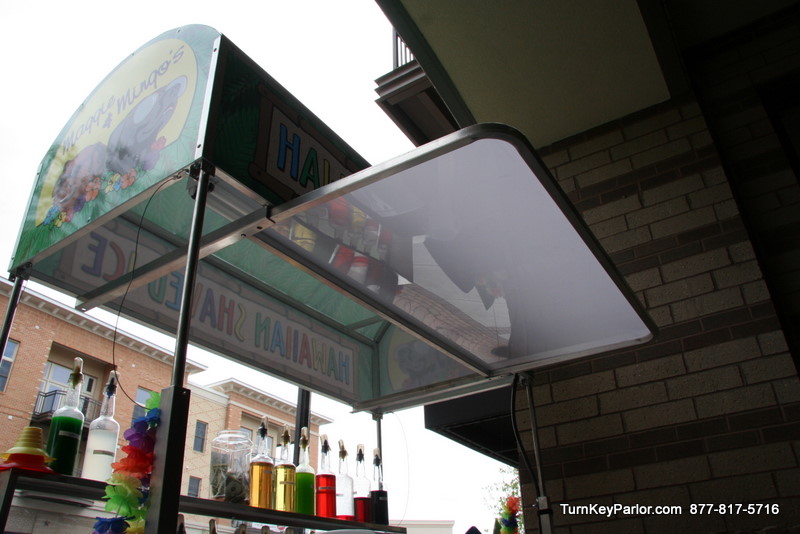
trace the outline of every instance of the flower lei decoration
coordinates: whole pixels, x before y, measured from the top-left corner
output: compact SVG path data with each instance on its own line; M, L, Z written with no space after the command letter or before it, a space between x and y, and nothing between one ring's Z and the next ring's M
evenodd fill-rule
M124 432L124 438L130 443L121 449L127 456L112 464L113 472L105 489L106 511L116 513L118 517L108 518L96 518L93 534L143 534L149 502L149 488L154 456L155 434L160 418L160 392L151 392L149 399L145 402L146 416L134 419L132 427Z
M509 496L503 504L501 510L500 524L501 526L500 530L502 534L513 534L518 532L518 523L517 516L519 512L520 498L516 496Z

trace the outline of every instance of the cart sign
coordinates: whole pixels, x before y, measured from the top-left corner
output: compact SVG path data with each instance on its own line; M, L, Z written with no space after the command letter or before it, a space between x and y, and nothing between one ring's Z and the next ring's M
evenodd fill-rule
M66 246L79 230L113 217L145 199L168 178L176 175L201 158L214 165L218 177L246 190L248 198L259 205L276 205L367 167L368 163L223 35L208 26L194 25L171 30L148 42L123 62L97 87L67 123L42 160L11 267L11 271L27 262L35 262L42 252Z
M351 402L358 401L357 366L359 361L368 361L367 347L316 321L208 264L201 264L195 288L195 298L192 310L193 342L222 354L234 354L239 361L270 370L274 374ZM88 233L74 244L74 253L61 255L58 271L64 278L68 272L71 279L62 278L62 284L96 287L125 268L126 259L132 256L134 249L142 261L152 260L170 250L159 242L137 236L137 227L116 221ZM184 270L174 270L127 294L125 305L131 313L164 329L176 329L184 280Z
M201 232L194 233L199 257L190 314L189 341L218 354L350 404L356 409L383 412L498 386L513 373L648 341L655 330L639 303L521 133L505 125L473 125L373 167L224 36L206 26L188 26L165 33L140 48L110 74L75 113L46 154L37 178L10 270L75 296L80 310L101 306L167 333L176 333L198 176L210 184Z
M190 25L166 32L137 49L104 79L76 111L46 153L37 176L10 269L14 272L29 272L31 277L76 297L80 303L111 286L125 288L124 299L118 293L92 305L105 306L167 333L175 333L184 269L181 261L144 283L124 284L122 280L143 266L180 251L186 244L192 207L192 169L199 166L213 173L215 188L206 217L205 230L213 231L259 208L266 217L266 207L278 205L366 167L368 163L312 113L222 34L208 26ZM203 262L198 271L190 337L195 344L352 404L371 394L371 339L351 335L263 291L265 273L274 278L276 269L295 270L257 245L242 243L239 247L219 252L220 262Z
M216 93L213 104L214 116L210 122L204 155L220 169L273 205L277 205L367 167L367 162L351 149L223 35L219 63L222 74L222 88Z
M196 159L198 139L204 131L203 114L212 67L213 50L220 37L216 31L204 26L192 26L165 33L142 47L116 68L93 92L74 114L45 155L35 183L11 268L33 260L43 251L62 244L89 224L109 217L119 207L135 199Z

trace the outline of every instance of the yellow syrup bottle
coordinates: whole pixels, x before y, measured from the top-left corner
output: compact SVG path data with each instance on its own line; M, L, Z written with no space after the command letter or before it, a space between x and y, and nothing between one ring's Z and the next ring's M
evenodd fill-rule
M290 435L288 427L284 426L280 459L275 468L274 472L275 486L275 509L281 511L296 512L296 469L293 463L289 459L289 451Z
M270 452L269 439L267 435L267 421L264 417L257 431L256 442L256 452L250 461L250 498L249 502L250 506L271 509L273 506L273 479L274 463L269 453Z

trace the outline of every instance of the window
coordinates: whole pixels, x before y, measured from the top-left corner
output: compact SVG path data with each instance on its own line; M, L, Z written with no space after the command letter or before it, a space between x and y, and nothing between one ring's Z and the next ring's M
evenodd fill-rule
M207 430L207 423L197 420L195 427L195 432L193 446L193 450L199 452L203 452L204 450L206 436Z
M257 437L257 431L262 421L262 417L249 413L243 411L241 414L240 425L239 430L244 433L245 436L255 444Z
M72 372L72 367L68 367L48 360L45 367L45 370L42 382L40 386L40 391L44 393L50 392L56 390L64 390L68 389L69 381L69 377ZM82 388L82 395L91 395L97 378L84 372L84 378Z
M36 413L45 413L54 411L59 408L66 391L69 387L69 378L72 372L72 367L68 367L48 360L45 366L45 370L40 387L40 401L37 401ZM84 377L81 396L82 402L80 408L85 415L91 400L91 393L97 378L84 373Z
M83 388L83 392L90 395L94 392L94 388L96 381L94 377L85 374Z
M2 361L0 363L0 392L5 391L15 356L19 347L19 343L9 339L6 344L2 357Z
M199 497L201 484L201 478L190 476L188 483L187 495L191 497Z
M146 416L147 410L143 407L145 403L150 397L152 391L138 386L135 400L136 404L133 411L132 421L138 418Z

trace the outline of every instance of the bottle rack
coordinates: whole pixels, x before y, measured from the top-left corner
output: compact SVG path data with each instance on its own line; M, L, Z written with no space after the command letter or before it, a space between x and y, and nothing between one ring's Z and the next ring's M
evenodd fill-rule
M211 517L247 521L318 530L361 529L394 534L406 534L406 528L318 517L309 515L256 508L241 504L228 503L181 495L179 499L179 509L174 513L193 514ZM36 472L14 468L0 472L0 532L4 532L15 490L30 490L68 497L100 500L105 493L106 483L80 478Z

